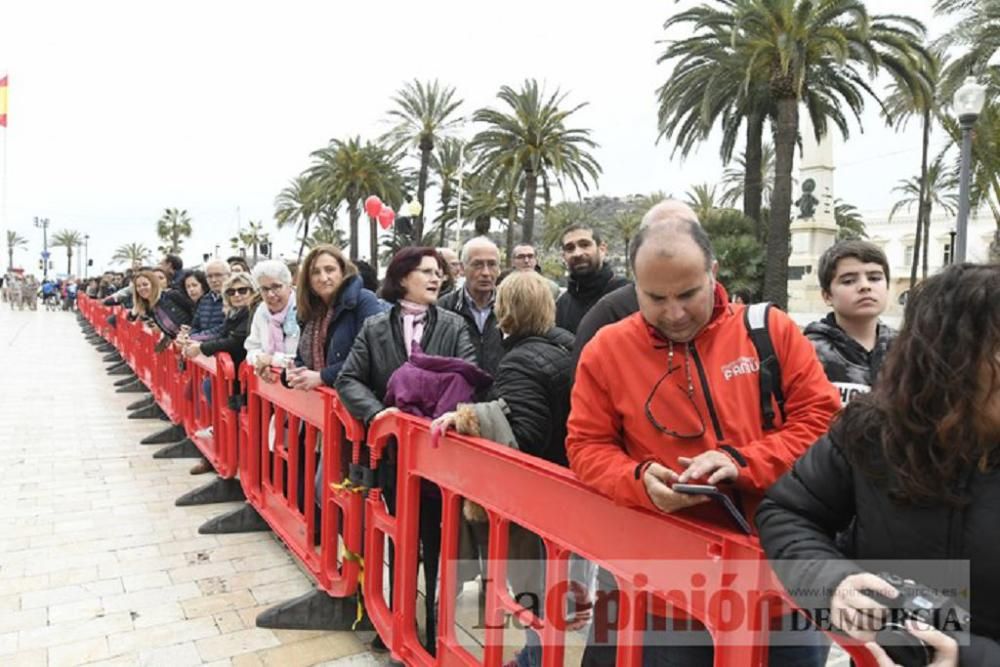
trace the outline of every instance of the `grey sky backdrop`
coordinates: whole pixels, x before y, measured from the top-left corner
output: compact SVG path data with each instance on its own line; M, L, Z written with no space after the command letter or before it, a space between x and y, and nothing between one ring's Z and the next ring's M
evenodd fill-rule
M691 2L649 1L582 3L565 0L509 0L501 5L456 0L335 2L164 2L9 0L1 3L0 73L9 72L9 127L0 131L7 144L7 218L3 226L27 237L32 245L15 256L15 264L36 269L42 234L31 225L34 216L49 217L52 232L68 227L90 235L90 255L97 270L107 265L115 247L134 240L156 248L155 222L165 207L186 208L194 221L195 235L185 242L185 262L193 263L235 234L238 220L263 220L273 236L273 197L309 163L308 155L334 137L374 137L383 132L391 95L407 80L437 78L458 88L465 114L494 103L498 87L532 77L570 93L568 103L591 103L571 118L573 126L591 128L604 173L596 192L613 196L662 190L680 196L693 184L718 181L723 170L715 144L707 144L686 161L671 160L669 146L656 144L656 90L670 70L656 64L664 19ZM836 195L864 210L890 208L896 182L919 171L920 131L916 122L903 134L886 130L871 104L861 134L855 127L850 143L836 142ZM927 0L868 0L872 13L909 13L927 22L934 36L941 31ZM277 235L277 251L292 256L297 249L291 231ZM55 270L65 270L65 250L54 250Z

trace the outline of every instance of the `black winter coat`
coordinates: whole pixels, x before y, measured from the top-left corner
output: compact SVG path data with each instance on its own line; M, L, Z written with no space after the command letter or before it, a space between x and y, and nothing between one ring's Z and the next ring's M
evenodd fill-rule
M868 393L872 387L887 353L890 344L896 335L895 330L884 324L878 324L876 346L869 352L860 343L850 336L837 324L834 313L830 312L824 319L813 322L806 326L804 333L813 344L827 377L840 391L842 404L847 405L851 399L858 394Z
M335 382L335 387L345 406L352 415L366 424L386 406L382 403L390 376L408 360L404 345L400 308L397 304L391 310L366 319ZM425 354L460 358L476 364L476 352L463 319L454 313L430 306L421 341L421 348Z
M452 291L438 299L438 308L450 311L462 317L466 323L470 338L476 350L476 364L483 370L495 377L504 352L502 333L499 330L494 312L490 312L482 332L480 332L473 313L468 303L468 297L464 288Z
M575 334L584 315L605 295L629 283L627 279L614 275L609 265L605 263L598 271L582 276L569 278L567 289L558 299L556 303L556 326L562 328Z
M247 353L245 346L245 340L249 336L253 310L243 307L231 311L227 314L218 338L211 339L200 343L202 354L211 356L218 352L227 352L231 358L234 366L237 370L241 363L245 360Z
M503 398L510 409L508 420L521 451L563 466L569 466L565 449L566 427L570 405L570 392L572 384L572 359L573 335L554 326L545 336L509 337L502 342L507 351L500 363L492 393L495 398Z
M158 301L151 311L152 319L164 334L171 338L176 336L181 325L190 325L194 315L195 305L184 292L173 289L169 289L162 292Z
M637 312L639 308L634 284L630 282L625 285L603 296L585 315L580 322L576 332L573 361L574 372L579 360L582 350L601 328L619 321Z
M845 420L855 419L858 411L872 408L856 404L848 407L829 433L812 446L785 476L773 485L757 510L756 520L762 544L769 559L796 561L774 567L788 589L833 591L845 577L865 569L846 559L893 561L892 573L929 585L927 567L915 569L912 560L968 560L971 566L971 609L973 638L970 646L960 647L960 665L1000 665L1000 569L996 566L1000 559L1000 470L971 472L966 484L971 503L964 508L903 506L889 499L886 480L874 480L863 474L849 459L842 445ZM881 450L878 442L863 443L877 458ZM847 530L839 549L835 535ZM799 600L806 607L816 604Z

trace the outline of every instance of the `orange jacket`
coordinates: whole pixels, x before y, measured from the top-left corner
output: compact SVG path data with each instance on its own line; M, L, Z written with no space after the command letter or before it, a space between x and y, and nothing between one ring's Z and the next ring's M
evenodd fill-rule
M674 343L673 371L661 382L649 407L661 427L683 435L696 434L704 421L704 434L694 439L683 439L660 432L647 417L645 406L654 386L667 370L668 344L646 323L640 312L600 330L582 352L573 389L566 447L570 465L580 479L621 504L656 511L637 472L642 462L654 460L680 473L683 469L676 460L721 447L742 466L735 487L745 492L750 513L764 491L792 466L793 462L828 429L829 423L840 406L838 391L829 383L811 344L787 315L776 308L770 309L768 327L781 370L786 417L783 423L775 405L776 429L763 431L759 394L758 358L743 321L745 306L727 303L725 290L718 284L714 317L689 345ZM694 393L690 401L684 355L688 354Z

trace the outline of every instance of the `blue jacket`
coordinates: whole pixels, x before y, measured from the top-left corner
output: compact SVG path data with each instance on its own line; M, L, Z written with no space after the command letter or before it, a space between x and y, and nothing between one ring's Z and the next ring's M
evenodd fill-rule
M223 299L221 295L217 295L213 292L208 292L198 302L194 317L191 323L191 340L204 341L216 338L221 334L225 320Z
M389 309L389 305L379 300L374 293L364 288L362 279L358 275L350 277L347 283L341 290L333 306L335 311L334 317L327 332L327 337L325 367L319 372L325 385L332 387L365 320ZM301 352L304 345L310 344L303 335L300 340L295 362L297 367L305 365ZM300 327L304 331L305 323L300 322Z

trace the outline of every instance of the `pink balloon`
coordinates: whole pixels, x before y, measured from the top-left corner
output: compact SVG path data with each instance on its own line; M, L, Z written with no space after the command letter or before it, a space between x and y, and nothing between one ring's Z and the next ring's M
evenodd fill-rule
M395 213L390 207L383 207L378 215L378 220L382 228L385 230L392 226L395 218Z
M372 195L365 200L364 205L366 213L373 218L378 217L383 208L383 204L379 197Z

